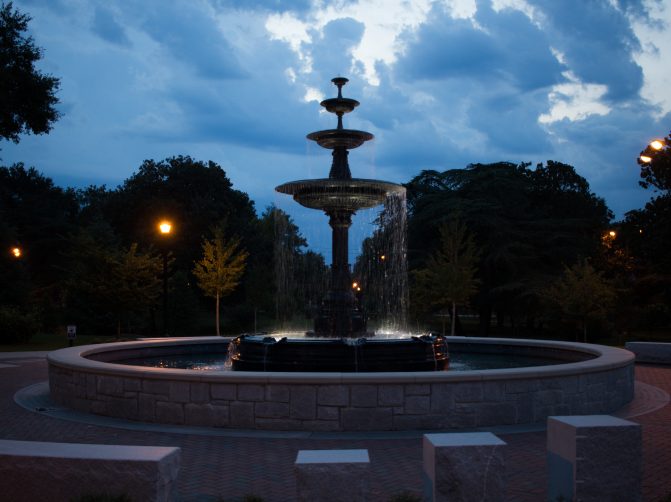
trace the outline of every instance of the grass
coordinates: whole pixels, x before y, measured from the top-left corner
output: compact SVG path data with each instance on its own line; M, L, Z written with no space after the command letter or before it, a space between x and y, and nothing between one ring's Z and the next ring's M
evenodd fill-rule
M33 336L28 342L9 344L0 344L0 352L42 351L48 351L69 347L69 341L65 334L41 333ZM94 336L78 335L74 341L74 346L132 340L134 338L125 338L117 339L116 336Z

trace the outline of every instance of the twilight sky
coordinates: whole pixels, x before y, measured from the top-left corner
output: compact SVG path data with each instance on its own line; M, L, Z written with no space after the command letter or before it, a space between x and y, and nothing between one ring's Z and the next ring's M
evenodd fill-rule
M460 168L475 162L556 160L574 165L620 219L627 210L641 207L652 194L639 188L636 157L650 139L668 134L671 124L671 8L670 0L296 0L14 0L14 7L31 15L30 32L45 52L39 69L60 78L61 119L48 136L24 136L20 144L0 143L2 165L23 160L63 186L117 185L134 172L145 158L161 159L180 154L221 164L236 188L249 192L261 212L271 201L286 209L294 207L272 189L285 181L328 175L330 155L305 139L305 133L336 126L332 114L320 112L319 100L336 95L330 78L341 75L351 80L342 94L359 100L362 106L345 118L345 127L369 130L377 139L349 155L353 176L405 182L424 169Z

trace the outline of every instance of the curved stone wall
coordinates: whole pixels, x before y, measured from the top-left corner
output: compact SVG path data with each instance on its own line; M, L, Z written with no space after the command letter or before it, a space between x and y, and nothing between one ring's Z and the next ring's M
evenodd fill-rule
M469 350L496 347L528 353L572 354L583 361L541 367L455 372L377 373L302 373L212 372L130 366L104 362L142 355L157 355L229 343L225 338L202 337L198 338L117 343L68 348L52 352L48 356L51 398L56 402L80 411L138 421L248 429L338 431L443 429L538 423L553 415L607 414L617 410L634 398L634 355L625 350L597 345L531 340L447 337L452 351L468 344Z

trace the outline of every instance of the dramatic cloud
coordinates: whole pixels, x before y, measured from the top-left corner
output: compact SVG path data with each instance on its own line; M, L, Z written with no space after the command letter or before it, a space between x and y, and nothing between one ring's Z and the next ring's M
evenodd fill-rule
M249 192L260 208L279 201L289 210L296 205L272 192L276 185L294 179L327 176L331 156L306 140L305 133L335 126L335 117L321 111L319 101L336 93L329 79L338 75L351 78L344 95L360 100L362 106L345 118L345 126L372 131L377 139L350 156L354 175L405 182L424 169L458 168L474 162L555 160L573 164L618 216L643 204L650 195L637 187L636 155L651 138L669 133L671 113L671 6L658 0L437 0L261 1L225 0L171 1L15 0L15 6L33 17L30 27L37 44L45 49L42 69L61 78L60 104L63 116L49 136L25 136L19 145L1 144L3 164L24 160L64 185L119 184L147 158L160 159L180 154L221 163L236 187ZM319 214L299 217L304 221L319 220Z

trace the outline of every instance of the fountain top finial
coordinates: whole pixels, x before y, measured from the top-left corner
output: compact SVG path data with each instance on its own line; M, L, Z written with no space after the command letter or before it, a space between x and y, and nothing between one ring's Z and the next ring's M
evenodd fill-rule
M343 77L336 77L331 80L337 87L338 89L338 98L342 98L342 87L349 81L347 78Z

